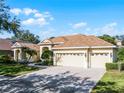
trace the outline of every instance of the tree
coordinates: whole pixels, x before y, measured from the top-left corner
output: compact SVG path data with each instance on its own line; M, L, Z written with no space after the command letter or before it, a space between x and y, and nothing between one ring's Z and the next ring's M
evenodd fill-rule
M124 35L116 35L115 37L120 40L124 40Z
M117 55L118 62L119 61L124 61L124 48L119 48Z
M122 41L122 45L124 45L124 35L119 35L121 36L118 35L114 37L117 38L117 39Z
M116 45L115 39L116 38L109 35L104 34L103 36L97 36L100 38L106 41L115 45Z
M37 55L37 52L34 50L26 47L22 49L24 50L23 51L29 55L28 60L27 58L27 62L29 62L32 56Z
M5 0L0 0L0 33L2 33L4 31L11 33L12 31L16 36L16 33L20 32L20 24L19 19L18 21L15 16L13 19L10 15L10 11L9 13L10 9L6 4L5 6Z
M49 50L46 50L42 53L41 58L46 62L48 62L48 65L54 64L52 63L53 61L53 52Z
M29 32L29 30L25 30L27 31L22 31L21 33L17 33L17 35L16 36L12 36L11 39L14 40L20 40L32 43L36 44L40 42L39 38L40 37Z

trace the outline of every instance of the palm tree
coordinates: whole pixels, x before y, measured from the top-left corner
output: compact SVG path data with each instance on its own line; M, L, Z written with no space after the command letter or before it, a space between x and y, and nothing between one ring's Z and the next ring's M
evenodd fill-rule
M37 55L37 52L35 50L25 47L24 49L23 47L23 52L27 53L29 56L27 60L27 62L29 62L32 56Z

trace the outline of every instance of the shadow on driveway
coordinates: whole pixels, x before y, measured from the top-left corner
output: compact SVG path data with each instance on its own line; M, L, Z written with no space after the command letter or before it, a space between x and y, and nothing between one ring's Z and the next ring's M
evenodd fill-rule
M15 79L1 80L0 83L0 91L1 91L0 93L7 93L5 92L12 93L88 93L91 88L95 85L95 82L89 80L91 79L88 77L83 78L83 79L79 77L77 77L73 74L69 74L71 73L69 71L65 71L67 72L57 74L55 75L41 75L35 74L35 73L22 78Z

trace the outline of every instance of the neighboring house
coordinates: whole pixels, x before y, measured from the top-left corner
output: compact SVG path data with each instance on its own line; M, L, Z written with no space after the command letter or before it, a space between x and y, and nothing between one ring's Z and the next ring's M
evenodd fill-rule
M114 61L116 61L116 46L101 39L95 36L88 35L90 36L78 34L79 35L76 35L62 36L49 39L43 40L40 44L39 42L40 50L40 57L42 53L44 48L48 48L48 49L53 51L54 55L54 65L61 66L71 66L87 68L105 68L105 63L110 63Z
M22 50L26 47L27 48L29 48L35 50L37 53L37 55L33 55L35 56L31 57L30 62L37 61L40 59L40 54L39 53L40 49L39 51L40 47L36 44L28 43L20 42L16 42L12 47L12 48L14 52L14 60L18 61L16 60L21 61L26 61L28 59L29 55Z
M13 42L11 40L5 39L0 39L0 54L4 55L8 55L12 57L13 57L13 51L11 49L12 44L13 46Z
M117 48L124 48L124 40L115 39L117 40L115 40L117 46L119 47Z

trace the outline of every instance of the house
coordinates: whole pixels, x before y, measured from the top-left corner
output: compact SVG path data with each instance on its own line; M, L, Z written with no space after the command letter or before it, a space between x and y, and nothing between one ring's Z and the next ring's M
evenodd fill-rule
M29 43L21 42L17 42L13 45L11 46L13 47L11 47L14 52L14 60L17 61L17 60L20 61L25 61L29 58L30 54L29 56L25 51L24 53L24 48L28 48L32 50L34 50L38 53L35 55L33 55L29 61L31 62L40 60L40 54L39 53L40 49L39 51L40 47L36 44Z
M7 55L13 57L13 51L11 49L11 45L12 47L13 43L11 40L7 39L0 39L0 54L5 55Z
M53 51L54 55L54 65L61 66L72 66L76 67L91 68L105 68L105 63L110 63L114 61L116 61L116 46L101 39L95 36L90 35L86 35L78 34L77 35L73 35L63 36L53 38L44 40L43 41L39 43L40 49L40 57L42 53L44 48L48 48L48 49Z
M124 48L124 44L123 40L116 39L115 41L118 48Z

